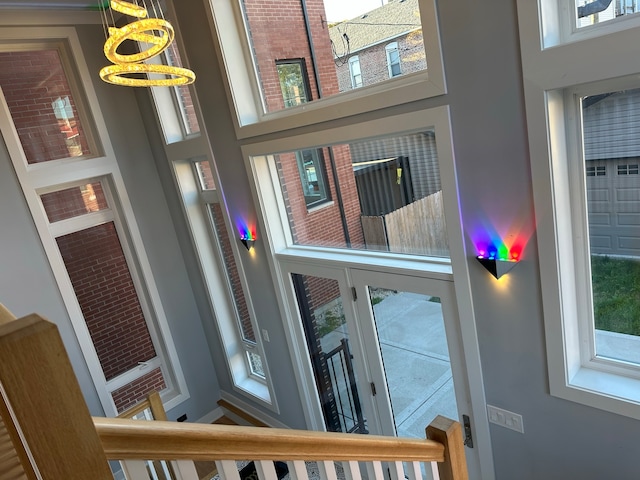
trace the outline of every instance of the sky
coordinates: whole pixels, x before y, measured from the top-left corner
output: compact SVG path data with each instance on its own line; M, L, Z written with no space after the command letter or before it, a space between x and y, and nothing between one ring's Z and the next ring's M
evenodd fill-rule
M332 22L344 20L353 18L361 14L382 6L384 0L324 0L325 8L327 16L327 21Z

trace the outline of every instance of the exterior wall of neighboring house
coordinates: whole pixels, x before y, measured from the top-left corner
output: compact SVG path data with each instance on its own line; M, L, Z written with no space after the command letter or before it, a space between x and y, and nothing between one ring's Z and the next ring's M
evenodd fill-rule
M637 168L640 163L640 139L637 135L617 134L620 132L637 131L640 126L640 122L633 113L640 110L640 90L631 90L584 100L590 103L584 109L583 114L587 176L587 192L589 203L590 244L592 252L598 254L640 256L640 188L640 175Z
M360 62L360 68L362 76L362 86L372 85L391 78L390 76L386 51L386 46L397 41L400 56L401 74L403 75L427 69L426 58L424 53L423 40L421 31L417 30L398 37L388 39L379 43L354 52L347 56L335 60L340 92L353 89L348 59L357 55Z
M243 4L267 110L273 111L285 108L282 91L275 61L289 59L304 59L308 78L310 100L338 93L338 85L329 38L328 30L321 20L325 17L323 0L310 0L306 2L307 15L313 40L315 63L312 59L302 6L299 0L276 2L265 0L244 0ZM327 183L329 199L326 203L307 209L295 153L278 154L278 165L283 188L286 192L286 203L295 242L302 244L313 244L317 242L337 247L345 247L347 243L339 206L337 202L331 200L341 196L350 241L355 248L364 246L364 238L360 222L360 210L349 150L347 146L332 147L332 158L328 148L321 149L325 168L324 177ZM314 306L333 300L339 293L334 289L327 290L324 285L314 288L315 282L308 282ZM338 180L337 186L330 164L333 160ZM316 75L319 79L321 91L319 96Z

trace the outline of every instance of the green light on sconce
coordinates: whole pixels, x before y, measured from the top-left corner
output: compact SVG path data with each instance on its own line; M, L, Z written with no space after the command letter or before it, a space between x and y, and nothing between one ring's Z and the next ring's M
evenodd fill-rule
M255 242L255 238L253 238L249 235L242 235L240 239L242 243L247 249L249 252L253 247Z
M519 261L519 252L510 251L504 245L499 248L489 248L487 252L481 250L480 255L476 256L476 258L497 280L515 267Z

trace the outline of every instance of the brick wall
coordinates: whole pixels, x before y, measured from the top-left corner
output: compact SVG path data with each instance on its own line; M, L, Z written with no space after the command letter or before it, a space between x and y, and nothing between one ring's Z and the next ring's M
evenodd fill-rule
M260 80L268 112L285 108L275 62L279 60L303 58L306 63L306 67L309 77L311 99L319 98L302 7L300 0L284 0L276 2L267 0L243 0L244 11L249 27L249 32L255 57L257 61ZM323 0L307 0L307 9L310 28L313 40L319 79L323 97L337 93L338 87L336 75L327 27L323 20L325 16Z
M220 204L211 204L209 206L222 253L223 260L225 264L225 272L230 285L244 338L255 343L255 337L245 297L243 291L229 235L225 225Z
M385 47L393 41L389 41L353 53L358 56L364 86L375 84L390 78ZM422 35L421 31L416 31L392 40L398 42L398 47L401 63L401 71L403 75L426 69L427 65ZM336 66L340 92L352 89L348 59L344 59L344 63Z
M51 223L66 219L109 208L100 182L94 183L41 195L41 200L49 221Z
M112 395L118 414L135 405L145 398L150 392L154 391L161 392L166 386L161 370L158 368L128 384L112 392Z
M184 110L183 113L185 116L186 125L185 126L187 135L194 134L200 132L200 128L197 119L190 91L188 85L181 85L176 88L178 99ZM172 65L183 66L176 43L174 41L168 48L166 52Z
M77 112L69 86L56 50L42 50L38 51L4 52L0 53L0 84L6 99L24 151L29 164L88 154L89 148L82 126L79 121ZM72 108L72 118L65 120L57 119L52 106L53 101L68 98Z
M156 354L129 270L113 222L109 222L57 238L57 242L105 376L109 380L137 366L139 362L143 362L154 358Z

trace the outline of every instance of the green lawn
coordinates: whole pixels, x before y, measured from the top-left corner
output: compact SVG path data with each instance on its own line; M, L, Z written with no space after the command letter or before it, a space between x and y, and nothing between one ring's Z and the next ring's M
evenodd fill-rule
M597 329L640 336L640 261L610 258L605 256L592 256L592 272L595 319L595 324Z

